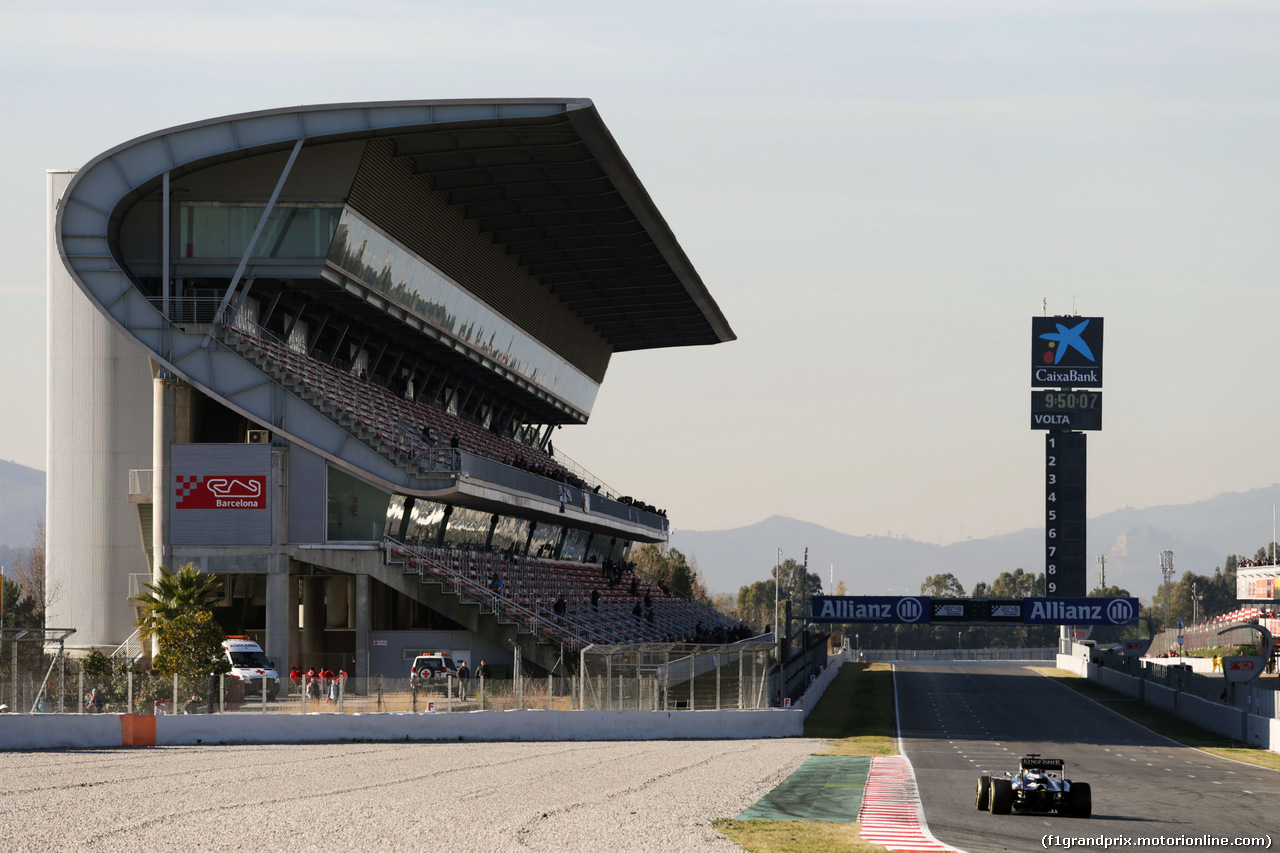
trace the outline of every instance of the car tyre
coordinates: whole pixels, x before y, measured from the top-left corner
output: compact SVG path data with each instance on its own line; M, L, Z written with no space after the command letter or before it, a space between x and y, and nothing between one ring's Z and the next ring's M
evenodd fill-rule
M1007 779L996 778L991 780L990 801L990 807L991 813L1005 815L1012 814L1013 794L1011 784L1011 780Z
M1091 814L1091 786L1087 783L1073 783L1070 789L1070 813L1073 818L1089 818Z
M978 810L985 811L990 809L991 776L984 775L979 777L976 796L976 806Z

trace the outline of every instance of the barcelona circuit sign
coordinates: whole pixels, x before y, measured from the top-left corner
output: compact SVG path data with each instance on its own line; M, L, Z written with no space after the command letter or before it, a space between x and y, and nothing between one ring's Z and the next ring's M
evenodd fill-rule
M1102 362L1103 352L1103 317L1052 316L1032 318L1032 388L1100 388L1103 384Z

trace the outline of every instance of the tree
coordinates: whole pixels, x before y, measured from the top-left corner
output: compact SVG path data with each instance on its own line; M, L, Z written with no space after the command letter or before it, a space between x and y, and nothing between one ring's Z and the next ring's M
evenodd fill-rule
M222 653L222 643L225 637L221 628L208 610L198 610L177 614L156 628L162 650L154 657L153 667L156 672L165 676L177 675L194 680L206 676L211 672L224 674L230 671L230 664Z
M647 544L632 549L628 556L629 560L634 563L637 571L655 582L666 582L673 590L703 603L710 603L706 588L699 577L695 562L688 561L683 553L677 549L651 544Z
M943 598L961 598L965 596L964 587L952 573L929 575L921 585L919 593L923 596Z
M221 599L221 583L215 576L201 573L193 564L189 563L175 573L162 568L160 579L155 583L143 585L146 592L136 597L136 601L143 611L138 622L141 638L146 639L159 635L163 645L162 629L170 622L184 616L190 616L203 611L210 611L215 601Z

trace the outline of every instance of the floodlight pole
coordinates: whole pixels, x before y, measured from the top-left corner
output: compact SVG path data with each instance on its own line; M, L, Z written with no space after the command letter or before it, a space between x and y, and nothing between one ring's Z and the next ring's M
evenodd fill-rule
M1165 602L1166 620L1165 625L1167 629L1171 623L1171 586L1174 574L1174 551L1165 549L1160 552L1160 564L1165 591Z

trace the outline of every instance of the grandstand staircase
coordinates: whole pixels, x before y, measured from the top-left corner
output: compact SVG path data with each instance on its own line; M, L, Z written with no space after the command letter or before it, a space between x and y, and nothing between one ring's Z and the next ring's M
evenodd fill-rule
M308 379L305 373L289 369L285 363L262 348L261 343L230 327L220 327L219 336L227 346L307 404L326 415L338 425L396 466L407 470L412 474L421 474L440 469L435 464L421 465L417 463L427 448L423 442L406 429L395 431L381 430L360 415L340 404L335 396L325 392L322 385ZM324 374L334 370L300 354L297 358L311 363L307 365L315 374Z

